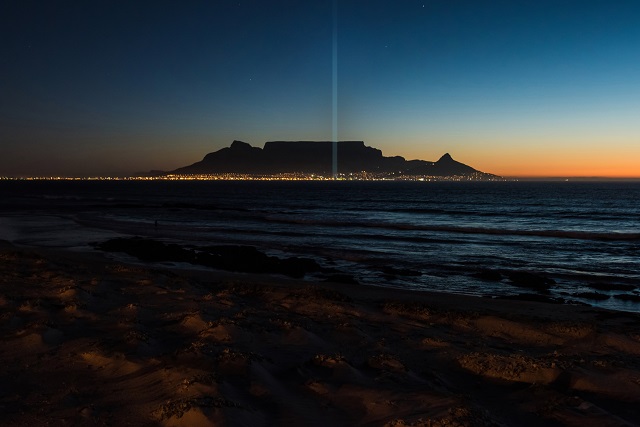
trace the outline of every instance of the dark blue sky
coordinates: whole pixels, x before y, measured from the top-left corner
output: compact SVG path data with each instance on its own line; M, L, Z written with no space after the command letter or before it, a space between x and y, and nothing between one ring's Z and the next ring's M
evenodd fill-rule
M267 140L332 139L332 0L312 1L119 2L111 1L4 1L0 7L0 144L0 175L81 174L116 174L184 166L238 138L259 146ZM388 154L434 160L447 151L460 160L486 171L508 175L640 175L640 148L640 1L366 1L337 0L338 56L338 138L360 139Z

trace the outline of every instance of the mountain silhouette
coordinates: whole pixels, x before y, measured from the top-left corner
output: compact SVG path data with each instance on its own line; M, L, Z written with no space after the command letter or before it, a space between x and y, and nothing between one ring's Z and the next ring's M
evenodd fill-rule
M231 173L244 174L269 175L284 173L301 173L327 175L332 174L333 145L332 141L271 141L265 143L264 148L254 147L245 142L235 140L230 146L208 154L202 160L191 165L179 168L169 173L182 175ZM477 170L455 160L447 153L435 162L420 160L407 160L400 156L384 157L381 150L365 145L363 141L338 141L337 146L338 172L344 174L363 172L386 174L437 176L474 176L488 178L494 176Z
M412 175L448 176L450 175L457 176L465 176L480 173L475 169L462 163L456 161L451 157L449 153L445 153L437 162L425 162L413 168L407 170L405 174Z

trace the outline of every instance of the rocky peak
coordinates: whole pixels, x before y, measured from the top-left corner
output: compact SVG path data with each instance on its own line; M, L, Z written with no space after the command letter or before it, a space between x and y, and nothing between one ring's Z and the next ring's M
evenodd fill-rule
M251 145L245 142L237 140L234 140L231 145L230 148L233 150L247 150L253 148Z
M449 153L445 153L438 161L439 162L452 162L454 161L452 157L451 157Z

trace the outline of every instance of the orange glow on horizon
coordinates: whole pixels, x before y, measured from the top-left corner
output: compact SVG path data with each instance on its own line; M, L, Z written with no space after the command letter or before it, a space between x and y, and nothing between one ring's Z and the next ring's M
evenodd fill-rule
M516 157L496 159L492 162L481 161L477 168L486 167L489 172L502 176L517 177L589 177L612 178L640 178L640 157L631 156L625 159L619 158L614 159L608 158L601 159L585 158L574 158L567 161L568 157L563 156L554 158Z
M456 160L481 171L505 177L523 178L566 177L639 179L640 175L640 144L635 143L615 144L575 143L533 143L529 141L520 145L514 145L506 143L491 143L477 142L473 144L457 144L449 142L430 146L428 154L416 149L404 158L411 159L420 159L436 161L447 151ZM616 151L610 151L613 146Z
M582 178L625 179L640 179L640 174L631 172L607 171L591 172L590 170L586 171L581 170L577 171L566 170L558 171L553 170L540 172L541 171L523 172L524 171L510 172L508 169L500 172L490 172L497 175L508 178L572 178Z
M588 164L582 164L560 165L552 163L522 164L518 164L506 162L499 162L491 163L479 162L481 165L470 164L477 169L505 177L533 177L537 178L550 177L588 177L611 178L640 178L640 168L636 165L627 165L605 164L598 165Z

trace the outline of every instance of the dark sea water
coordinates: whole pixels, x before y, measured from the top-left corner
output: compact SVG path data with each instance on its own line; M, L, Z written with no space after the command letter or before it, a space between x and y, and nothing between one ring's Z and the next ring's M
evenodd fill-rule
M145 236L186 245L249 244L275 256L306 256L355 276L362 284L458 293L490 297L537 292L512 285L507 272L526 271L555 280L548 296L617 310L640 311L640 304L627 299L640 298L640 183L634 182L280 182L200 182L192 181L170 182L86 182L0 181L0 238L20 245L62 247L74 250L92 250L92 244L116 236ZM500 272L504 279L490 282L473 276L484 269ZM400 269L412 271L414 275L403 274Z

